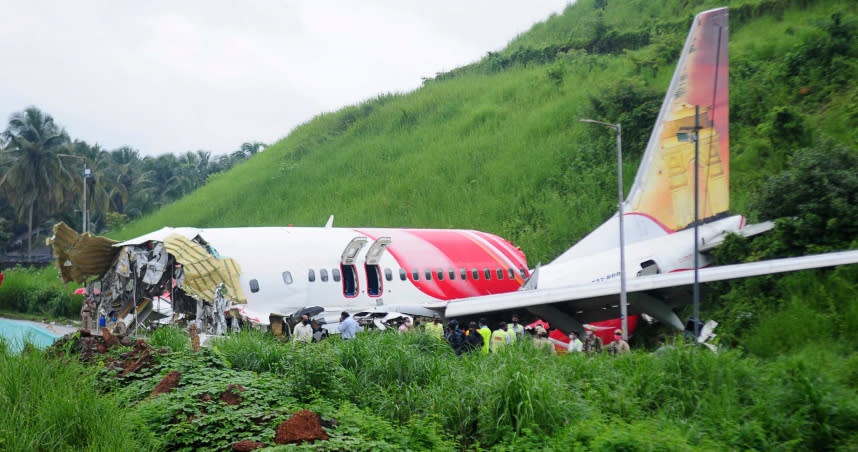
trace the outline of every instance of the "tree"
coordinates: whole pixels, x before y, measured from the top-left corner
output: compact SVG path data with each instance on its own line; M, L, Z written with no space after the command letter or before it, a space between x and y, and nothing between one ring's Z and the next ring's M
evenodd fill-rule
M55 123L52 117L43 113L37 107L30 107L23 111L12 115L7 128L0 136L0 141L3 146L2 154L6 171L0 179L0 186L6 193L20 221L26 219L28 226L28 258L32 258L32 245L33 223L46 213L50 214L69 204L75 198L71 187L72 173L63 163L59 156L69 143L69 138L65 131Z

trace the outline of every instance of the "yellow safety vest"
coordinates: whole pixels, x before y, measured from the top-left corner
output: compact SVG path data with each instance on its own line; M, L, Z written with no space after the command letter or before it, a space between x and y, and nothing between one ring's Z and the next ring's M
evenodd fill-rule
M496 353L500 351L506 344L507 346L509 336L507 331L499 329L493 332L491 336L490 347L490 351Z

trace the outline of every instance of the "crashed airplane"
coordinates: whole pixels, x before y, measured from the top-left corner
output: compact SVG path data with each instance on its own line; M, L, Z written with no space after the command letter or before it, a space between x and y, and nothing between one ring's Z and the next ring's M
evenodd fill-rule
M682 330L685 326L673 309L690 301L695 272L683 271L711 264L709 252L729 234L749 236L771 229L771 224L747 225L741 215L729 215L729 162L727 32L727 9L706 10L695 18L627 200L622 204L625 267L620 270L620 215L616 215L550 263L532 271L522 251L499 236L472 230L365 228L334 228L332 216L325 227L201 228L166 228L120 243L101 237L79 235L63 224L56 225L53 246L63 281L101 280L98 299L102 312L116 311L128 326L136 329L159 301L169 300L175 317L198 318L206 314L199 308L203 299L212 305L217 290L235 306L229 312L255 324L268 324L271 316L286 317L306 309L321 317L337 315L341 312L396 312L411 315L457 317L504 315L515 312L541 318L563 332L578 331L587 323L608 334L621 324L620 274L632 275L627 285L629 334L641 313ZM699 282L705 282L858 262L858 250L761 262L699 269ZM695 142L683 139L692 128ZM695 144L704 157L696 162Z

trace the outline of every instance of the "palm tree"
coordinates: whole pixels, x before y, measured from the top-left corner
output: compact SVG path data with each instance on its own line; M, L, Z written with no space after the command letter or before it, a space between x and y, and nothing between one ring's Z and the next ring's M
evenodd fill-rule
M30 107L23 111L12 115L7 128L0 136L4 166L7 170L0 179L0 185L5 191L20 221L26 219L28 226L28 259L32 258L32 239L34 219L45 213L52 213L69 204L74 196L71 185L72 173L63 164L59 155L68 146L69 138L65 131L55 123L52 117L43 113L36 107Z

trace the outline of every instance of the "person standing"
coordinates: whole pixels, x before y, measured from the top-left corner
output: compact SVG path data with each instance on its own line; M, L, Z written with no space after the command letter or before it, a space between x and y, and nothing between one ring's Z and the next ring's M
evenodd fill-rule
M448 324L448 330L447 334L446 339L453 349L457 356L461 354L465 345L465 336L463 332L459 329L459 325L457 320L453 319Z
M91 326L92 320L92 315L94 308L94 303L91 298L89 292L86 292L86 294L84 297L80 312L81 316L82 325L82 329L89 331Z
M302 342L307 343L312 341L313 335L313 330L310 324L308 314L303 314L301 320L301 321L294 326L292 334L293 334L293 342Z
M524 327L520 323L518 315L513 315L511 319L512 323L508 327L508 331L510 334L510 341L514 341L519 339L523 337L524 331Z
M585 338L583 344L582 351L591 355L597 353L601 352L603 344L602 340L599 336L595 335L591 329L587 329Z
M469 324L469 328L465 339L466 345L466 351L469 353L483 349L484 339L477 327L477 323L472 320Z
M357 333L360 329L358 323L350 316L348 312L344 311L341 314L340 321L341 323L338 328L341 334L342 339L351 339L355 338Z
M569 353L576 352L583 352L583 342L579 339L577 331L572 331L569 335L570 341L567 346L567 350Z
M312 335L313 342L319 342L325 337L326 333L317 320L311 320L311 327L313 332Z
M534 345L539 347L543 347L547 350L552 354L556 354L556 350L553 344L549 338L549 333L542 325L538 325L534 328L535 334L533 341Z
M405 317L405 318L399 326L398 329L399 334L401 334L407 332L411 330L411 320L409 317Z
M490 340L490 352L497 353L501 351L504 347L512 342L510 335L508 331L506 322L501 321L498 326L498 329L494 330L491 335Z
M426 331L432 336L440 339L444 339L443 327L440 323L439 315L434 315L432 321L433 322L426 326Z
M614 333L615 340L608 345L605 349L612 355L617 355L626 353L630 351L630 348L628 344L622 337L622 330L616 329Z
M480 329L479 327L479 332L483 338L483 345L481 351L484 355L489 353L490 343L492 333L491 329L487 325L487 321L484 317L479 320Z

